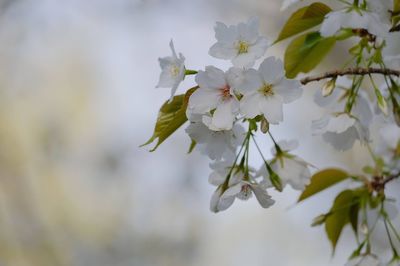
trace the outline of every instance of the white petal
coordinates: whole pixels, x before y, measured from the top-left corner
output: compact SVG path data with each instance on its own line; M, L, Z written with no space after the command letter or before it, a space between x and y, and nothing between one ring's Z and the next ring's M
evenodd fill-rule
M247 53L238 54L237 56L232 59L232 63L235 67L244 68L249 68L253 66L255 62L256 58L257 59L255 54L247 52Z
M354 125L356 122L355 118L353 118L346 114L341 114L337 116L334 116L330 119L326 130L330 132L341 133L342 133Z
M195 78L196 83L198 84L200 88L213 89L220 89L225 87L226 85L225 73L221 70L213 66L207 66L205 70L206 71L199 71Z
M326 37L332 36L336 34L341 28L341 24L343 15L342 11L334 11L336 12L331 12L326 15L320 29L321 36Z
M226 59L226 60L234 58L237 54L237 50L234 46L232 42L232 44L218 43L220 42L216 43L211 47L209 51L209 55L219 59Z
M261 95L257 92L255 92L243 96L243 97L240 101L240 112L244 117L252 119L261 113L259 105Z
M270 43L268 39L263 37L258 37L256 41L253 45L249 46L248 52L254 54L256 59L262 58L270 45Z
M282 61L274 57L267 57L261 64L259 68L259 72L260 72L263 78L265 83L270 84L274 84L278 81L284 77L283 65Z
M275 96L266 97L258 103L260 104L260 109L269 123L273 124L277 124L282 121L283 121L283 101L280 95L273 95Z
M238 35L236 27L232 26L229 27L223 23L219 22L217 22L215 28L214 26L215 34L215 38L216 38L218 42L227 43L232 43L236 40Z
M219 97L219 92L215 90L212 90L199 88L190 96L189 100L188 107L192 113L199 114L204 114L215 108L217 106Z
M259 203L263 208L267 208L273 205L275 202L267 192L267 191L261 188L260 186L256 185L251 185L251 187Z
M353 147L355 141L358 137L358 133L354 127L351 127L344 132L339 134L337 133L331 132L327 132L322 135L323 139L330 144L336 149L342 151L348 150L349 149Z
M229 101L225 101L219 104L216 109L213 115L211 124L215 128L213 129L222 130L231 130L236 116L238 103L236 99L233 98Z
M275 92L282 96L284 103L289 103L301 97L303 90L302 90L300 82L296 80L289 80L285 78L283 78L279 83L275 84L273 88Z
M258 18L254 17L250 19L249 19L247 23L240 23L237 25L238 37L243 41L245 41L251 44L255 43L257 40L259 36L258 29L259 31L259 22Z

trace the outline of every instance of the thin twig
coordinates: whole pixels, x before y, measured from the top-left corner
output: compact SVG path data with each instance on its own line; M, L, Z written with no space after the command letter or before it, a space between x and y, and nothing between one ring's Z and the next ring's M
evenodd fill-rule
M398 70L391 69L377 68L347 68L349 69L331 71L321 75L317 76L306 77L300 81L303 85L305 85L311 82L319 81L325 79L331 78L335 78L339 76L352 75L361 75L359 76L374 74L379 74L387 76L391 75L394 76L400 77L400 71Z

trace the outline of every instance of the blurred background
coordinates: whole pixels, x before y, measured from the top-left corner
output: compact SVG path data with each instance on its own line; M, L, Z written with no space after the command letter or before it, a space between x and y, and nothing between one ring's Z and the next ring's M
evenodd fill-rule
M214 42L213 26L217 20L233 25L254 16L260 17L261 32L273 40L291 11L280 13L281 0L201 0L0 0L0 262L0 266L140 266L218 265L223 266L247 265L300 266L343 265L352 251L354 240L348 227L333 258L323 228L310 228L311 219L328 209L339 188L333 189L299 205L294 204L299 193L287 188L283 194L271 192L277 203L270 209L262 209L254 199L247 202L238 201L226 212L214 214L209 211L209 200L214 188L208 184L208 159L196 153L186 155L190 140L181 129L154 153L148 153L149 147L139 148L151 135L159 107L169 96L169 89L155 89L160 71L157 59L170 54L168 43L172 37L177 51L185 54L187 69L201 69L211 64L227 70L229 63L208 57L208 49ZM296 153L318 167L338 165L356 173L369 160L365 148L356 147L352 152L338 153L318 139L311 136L310 121L319 117L322 110L310 103L316 88L306 87L303 98L285 108L285 123L270 130L279 138L299 139L300 146ZM387 240L378 227L376 238L377 250L383 254L387 251ZM321 70L337 63L345 47L338 47ZM270 49L268 53L282 58L284 43ZM259 141L268 155L271 144L260 135ZM179 91L192 87L194 78L187 78ZM258 167L262 163L255 153L253 166Z

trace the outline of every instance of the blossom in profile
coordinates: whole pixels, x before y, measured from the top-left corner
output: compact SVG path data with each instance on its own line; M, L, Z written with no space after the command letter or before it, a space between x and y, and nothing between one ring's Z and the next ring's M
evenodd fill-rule
M309 164L301 158L297 156L290 153L290 152L298 147L298 142L295 140L285 141L285 140L277 143L279 147L279 151L274 147L271 151L274 157L269 163L273 172L277 174L281 181L283 187L288 183L294 190L304 190L305 186L309 184L311 176L311 173L309 169ZM259 175L264 177L265 181L269 179L269 172L264 164L259 171Z
M256 18L252 18L245 23L240 23L237 25L228 26L221 22L217 22L215 28L215 35L217 42L210 48L209 53L212 56L220 59L231 60L235 67L246 68L253 66L256 60L262 57L265 53L270 44L266 38L259 35L259 20Z
M167 57L159 58L159 63L162 71L161 72L157 88L171 88L171 94L170 101L173 97L174 96L179 85L184 79L185 75L185 68L184 64L185 58L181 53L177 56L174 46L172 39L170 42L170 47L173 55Z

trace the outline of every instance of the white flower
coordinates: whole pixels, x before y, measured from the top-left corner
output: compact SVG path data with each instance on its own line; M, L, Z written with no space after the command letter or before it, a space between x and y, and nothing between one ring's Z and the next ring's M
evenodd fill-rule
M369 206L367 206L366 212L359 212L358 219L359 221L363 221L360 225L360 232L365 231L364 234L368 233L368 230L372 231L376 225L378 221L382 221L386 218L381 214L381 206L375 207L377 208L372 208ZM392 221L398 216L398 210L395 204L391 202L384 202L384 209L387 215L387 218Z
M170 42L170 47L172 51L172 56L164 57L159 59L160 66L162 70L157 88L171 88L171 95L170 99L171 101L180 83L184 79L185 75L185 68L184 63L185 59L181 52L178 57L176 53L174 47L172 39Z
M190 96L187 111L189 115L194 114L206 114L212 111L214 112L210 120L204 121L208 124L209 128L216 131L221 130L228 130L232 129L233 123L239 110L239 102L234 94L232 83L229 78L229 71L226 73L219 69L212 66L207 66L205 71L199 71L195 78L199 88Z
M384 37L389 33L390 26L381 22L379 15L375 13L363 10L346 9L328 13L325 18L321 26L320 32L322 36L327 37L334 36L339 30L344 29L366 29L369 33L379 37Z
M331 95L324 98L319 90L314 97L315 102L320 106L325 108L330 111L330 115L324 115L319 119L312 122L313 135L322 135L323 139L337 149L342 151L350 149L358 139L362 144L369 142L369 126L372 121L373 115L369 103L366 99L363 92L359 91L350 115L341 111L345 108L346 101L343 97L350 83L344 79L338 80L337 87Z
M251 69L245 72L242 84L237 89L244 95L240 102L240 113L247 118L253 118L259 115L263 114L270 124L277 124L283 120L283 103L289 103L300 97L302 93L300 82L296 80L289 80L285 78L284 70L282 61L273 57L269 57L263 61L258 70Z
M282 11L295 4L300 2L302 0L284 0L281 7L281 11Z
M366 256L357 257L349 261L344 265L346 266L383 266L383 265L377 257L373 255L364 255Z
M212 131L202 122L200 116L200 119L191 123L186 129L186 133L194 140L195 140L202 154L207 155L210 159L215 160L219 160L223 158L227 158L234 155L238 146L243 142L245 135L245 130L241 125L237 124L233 126L232 130Z
M287 184L291 185L292 188L298 190L304 190L305 186L309 184L311 175L309 168L309 164L299 157L291 154L288 152L298 147L298 142L294 140L290 141L280 141L278 144L281 150L279 153L274 147L271 151L275 158L269 162L270 165L273 171L280 177L283 188ZM263 176L265 179L269 179L269 174L265 165L263 165L259 171L259 175Z
M258 32L259 26L259 22L257 18L252 18L246 23L240 23L237 25L228 26L220 22L217 22L215 28L215 35L217 42L210 48L209 53L212 56L220 59L231 60L234 66L239 67L251 67L257 59L263 56L269 45L269 41L265 38L260 36Z
M357 118L353 117L346 113L341 113L339 114L332 114L332 116L325 116L318 120L314 120L312 123L312 130L315 135L322 135L322 138L331 145L338 150L344 151L349 149L353 147L355 141L358 140L363 144L367 143L369 140L369 132L368 128L364 127Z
M209 182L214 185L218 186L211 199L210 206L211 211L216 212L225 210L231 206L236 198L243 200L248 200L254 194L259 203L263 208L267 208L274 204L275 201L269 196L266 190L267 187L263 184L258 183L250 174L255 170L250 169L249 177L245 178L244 170L237 166L232 167L233 162L227 161L221 161L210 164L210 166L213 170L209 178Z

